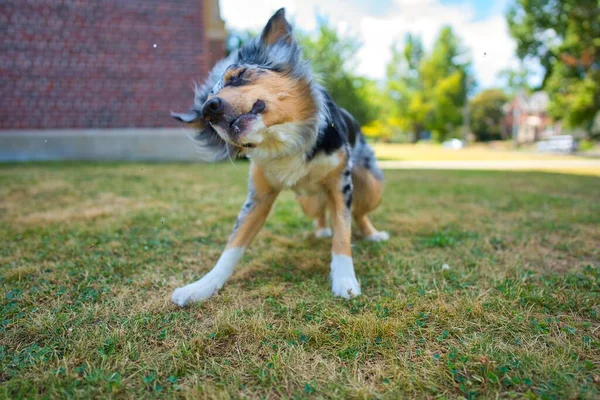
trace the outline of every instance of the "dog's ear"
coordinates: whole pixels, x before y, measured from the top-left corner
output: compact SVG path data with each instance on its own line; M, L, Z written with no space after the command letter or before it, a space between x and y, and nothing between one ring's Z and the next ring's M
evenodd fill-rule
M171 111L171 116L175 119L181 122L187 123L191 123L200 121L200 116L198 113L191 111L187 113L176 113Z
M272 16L266 25L261 35L261 41L267 46L271 45L281 40L285 43L291 44L293 40L292 35L292 28L285 17L285 9L281 8Z

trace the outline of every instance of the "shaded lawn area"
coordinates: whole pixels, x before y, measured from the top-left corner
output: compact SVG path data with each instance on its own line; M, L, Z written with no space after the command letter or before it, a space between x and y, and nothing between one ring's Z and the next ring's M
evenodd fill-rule
M384 245L354 241L355 264L364 295L349 302L331 296L328 281L330 242L312 238L312 222L303 216L291 193L285 193L276 203L274 212L227 286L208 302L181 310L168 302L172 289L199 277L214 266L246 195L247 162L234 165L62 163L0 166L0 282L2 286L0 338L0 397L209 397L308 397L325 398L472 397L521 396L598 398L600 394L600 178L538 173L455 171L386 171L387 181L383 204L373 216L376 226L391 233L392 240Z

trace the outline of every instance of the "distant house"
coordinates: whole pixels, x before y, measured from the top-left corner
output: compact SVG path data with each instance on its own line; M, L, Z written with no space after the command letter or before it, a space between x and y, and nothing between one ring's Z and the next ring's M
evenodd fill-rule
M552 136L560 135L560 125L552 121L547 112L549 101L549 97L547 93L543 91L537 91L528 96L522 92L518 93L511 102L505 105L504 110L505 114L504 123L504 128L506 135L513 137L513 140L520 144L531 143L546 139Z

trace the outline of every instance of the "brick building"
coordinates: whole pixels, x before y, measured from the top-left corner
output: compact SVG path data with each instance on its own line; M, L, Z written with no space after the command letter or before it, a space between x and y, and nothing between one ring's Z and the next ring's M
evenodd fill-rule
M219 12L218 0L5 0L0 2L0 93L0 130L22 130L92 128L112 129L117 128L140 128L176 126L169 115L169 110L184 110L192 103L192 82L202 80L211 66L224 55L226 34Z

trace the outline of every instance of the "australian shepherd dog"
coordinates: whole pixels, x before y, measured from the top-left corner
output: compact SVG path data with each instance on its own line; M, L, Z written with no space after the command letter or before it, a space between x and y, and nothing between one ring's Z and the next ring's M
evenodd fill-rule
M223 287L241 257L263 225L278 194L285 189L293 189L304 212L315 221L316 237L332 237L332 254L330 276L333 295L349 299L362 293L354 271L351 246L351 221L352 217L361 237L373 241L386 241L388 234L375 228L367 216L381 203L383 175L377 164L372 150L365 141L358 123L349 112L337 106L325 89L315 81L308 63L303 60L301 51L292 34L292 29L285 17L284 9L280 9L270 18L262 33L215 66L202 86L196 88L193 106L187 114L173 113L173 117L197 129L197 142L201 159L211 162L242 156L250 158L249 190L225 249L213 269L200 280L174 290L171 300L180 306L207 299Z

